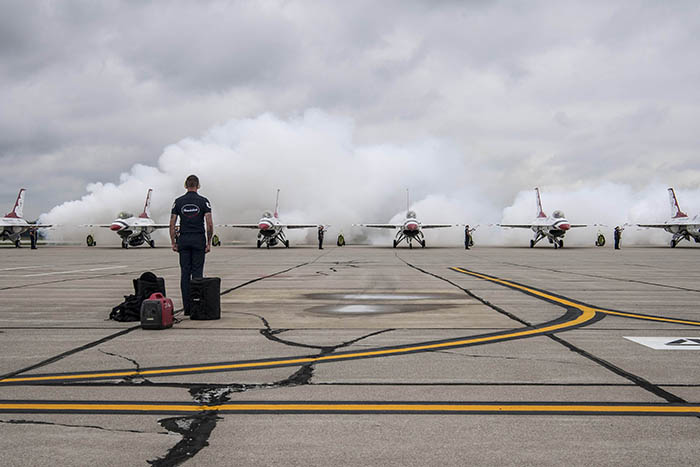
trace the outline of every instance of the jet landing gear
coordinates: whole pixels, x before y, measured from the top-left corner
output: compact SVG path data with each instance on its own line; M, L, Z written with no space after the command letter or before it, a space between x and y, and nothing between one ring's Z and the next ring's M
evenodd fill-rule
M546 236L541 233L542 232L537 232L537 233L534 239L530 240L530 248L534 248L535 245Z
M16 248L21 248L21 242L18 238L17 240L15 240L14 244Z
M689 235L687 232L683 232L675 234L674 235L671 240L670 245L671 248L675 248L681 241L682 240L690 240ZM696 242L698 241L696 238Z
M92 247L96 246L96 242L93 236L94 235L89 234L86 238L86 243L88 247Z
M121 247L124 249L128 249L128 240L124 239L122 239Z
M151 248L155 248L155 241L151 239L150 239L147 241L149 245Z

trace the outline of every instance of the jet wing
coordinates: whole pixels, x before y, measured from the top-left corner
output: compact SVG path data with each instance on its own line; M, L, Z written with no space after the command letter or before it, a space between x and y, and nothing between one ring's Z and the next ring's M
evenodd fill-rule
M217 224L216 227L238 228L259 230L259 224Z
M570 227L573 228L579 228L586 227L589 225L583 224L571 224Z
M673 223L675 224L634 224L638 227L647 228L664 228L673 226L686 227L695 224L677 224Z
M82 224L78 226L81 227L87 227L91 228L95 227L104 228L111 228L109 227L113 224Z
M496 224L497 226L507 228L521 228L530 229L534 226L531 224Z
M398 225L394 224L353 224L353 225L361 227L375 228L390 229L395 229L400 228L404 225L402 224Z
M299 229L314 228L318 228L320 224L283 224L282 227L284 227L288 229Z
M168 224L150 224L152 225L140 226L141 227L148 227L158 229L168 228L171 226Z
M444 228L452 227L454 225L452 224L421 224L421 228L425 229Z
M50 228L55 226L52 224L30 224L31 227L36 228Z

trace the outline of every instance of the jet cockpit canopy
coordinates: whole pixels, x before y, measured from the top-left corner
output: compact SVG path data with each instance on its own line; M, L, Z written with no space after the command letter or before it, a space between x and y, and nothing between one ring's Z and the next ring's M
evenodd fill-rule
M272 218L273 216L273 214L269 211L265 211L262 215L263 218Z
M118 219L127 219L135 216L131 213L124 211L123 211L118 214Z
M561 219L565 218L563 211L559 210L557 210L553 212L552 216L556 219Z
M413 211L409 210L408 212L407 210L406 218L415 219L417 217L415 211Z

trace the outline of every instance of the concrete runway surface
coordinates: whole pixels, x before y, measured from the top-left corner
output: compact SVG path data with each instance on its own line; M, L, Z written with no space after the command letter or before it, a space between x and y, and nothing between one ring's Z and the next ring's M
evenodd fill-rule
M222 319L217 321L182 321L167 331L146 331L133 324L106 320L110 310L131 291L131 280L148 269L165 278L167 291L180 308L178 256L166 248L44 247L37 250L0 248L0 445L3 465L269 465L695 465L700 455L700 278L698 248L563 248L432 248L420 249L349 246L319 250L310 246L267 249L224 245L207 256L205 275L222 277Z

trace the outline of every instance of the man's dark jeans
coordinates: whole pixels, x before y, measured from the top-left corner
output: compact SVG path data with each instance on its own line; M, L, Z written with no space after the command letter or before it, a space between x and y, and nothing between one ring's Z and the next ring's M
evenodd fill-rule
M206 240L204 234L181 234L177 239L180 266L181 270L181 292L185 314L189 314L190 308L190 280L193 278L202 278L204 269Z

